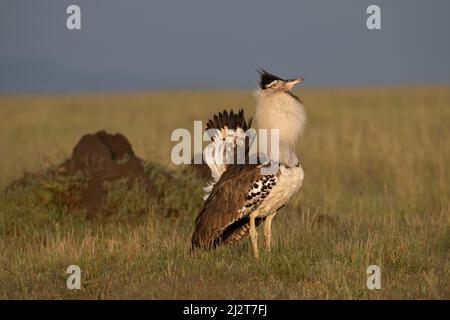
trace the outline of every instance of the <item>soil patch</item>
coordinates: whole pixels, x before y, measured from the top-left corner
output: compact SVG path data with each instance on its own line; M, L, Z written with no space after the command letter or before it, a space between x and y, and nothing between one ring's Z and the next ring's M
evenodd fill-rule
M58 168L58 172L67 175L72 175L81 172L86 180L86 186L82 191L79 198L79 206L87 211L88 214L94 214L101 211L103 205L106 197L106 193L104 187L104 182L120 179L125 179L130 186L138 182L142 184L149 192L155 194L157 190L152 184L145 173L143 161L135 155L131 145L125 136L121 134L110 134L104 131L100 131L94 134L87 134L82 137L73 149L71 158L67 160Z

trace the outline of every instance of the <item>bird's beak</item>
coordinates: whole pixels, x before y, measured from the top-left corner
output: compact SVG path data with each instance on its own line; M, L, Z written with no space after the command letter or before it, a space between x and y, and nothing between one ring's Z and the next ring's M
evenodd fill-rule
M297 84L303 81L305 79L302 77L300 77L298 78L286 80L286 84L285 82L286 87L290 90Z

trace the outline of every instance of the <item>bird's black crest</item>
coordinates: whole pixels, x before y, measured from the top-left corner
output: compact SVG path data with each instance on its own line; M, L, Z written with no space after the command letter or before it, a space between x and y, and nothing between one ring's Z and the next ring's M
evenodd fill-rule
M258 72L260 76L259 83L259 85L261 89L265 89L267 85L276 80L283 80L283 79L268 72L262 69L261 68Z

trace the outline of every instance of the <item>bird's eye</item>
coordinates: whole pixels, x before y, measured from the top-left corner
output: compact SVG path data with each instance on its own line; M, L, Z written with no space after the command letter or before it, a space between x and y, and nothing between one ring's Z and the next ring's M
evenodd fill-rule
M273 81L266 86L267 88L271 88L275 87L278 83L280 81L276 80L274 81Z

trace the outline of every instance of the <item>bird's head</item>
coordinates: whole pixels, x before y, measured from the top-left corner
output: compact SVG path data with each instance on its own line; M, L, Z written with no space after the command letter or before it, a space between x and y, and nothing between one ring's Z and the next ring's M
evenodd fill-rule
M262 69L258 71L260 76L259 83L258 83L261 90L272 90L289 91L297 84L305 80L301 77L292 79L283 79L268 72Z

